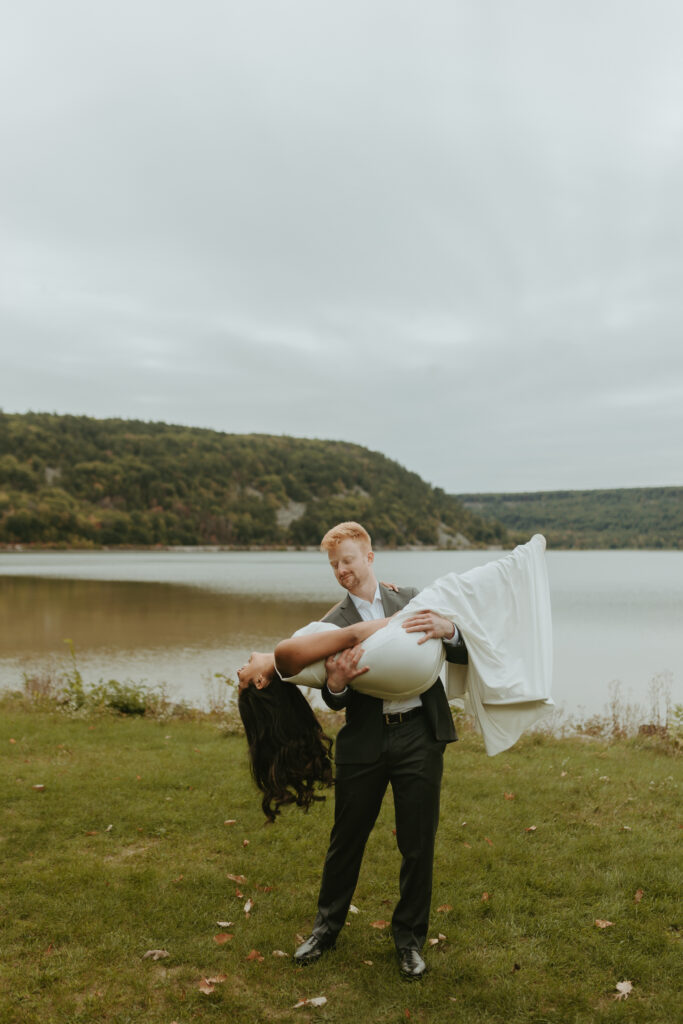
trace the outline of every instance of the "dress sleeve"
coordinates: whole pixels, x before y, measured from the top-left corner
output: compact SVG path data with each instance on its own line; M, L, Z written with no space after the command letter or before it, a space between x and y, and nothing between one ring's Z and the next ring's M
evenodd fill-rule
M326 673L324 661L320 660L306 667L294 676L289 677L281 676L286 681L301 686L321 689L326 681ZM327 622L314 621L298 630L293 634L293 638L339 629L337 625Z

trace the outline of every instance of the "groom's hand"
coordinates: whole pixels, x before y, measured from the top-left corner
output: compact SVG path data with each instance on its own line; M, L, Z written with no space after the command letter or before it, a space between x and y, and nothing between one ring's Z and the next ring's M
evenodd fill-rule
M341 693L351 681L369 670L367 666L359 668L358 663L364 652L362 646L357 645L354 647L345 649L338 654L328 657L325 662L325 666L327 674L327 686L331 693Z
M418 644L422 644L431 638L448 640L454 638L456 628L454 623L449 619L430 610L425 610L417 613L404 621L402 625L407 632L421 632L425 634L422 639L418 640Z

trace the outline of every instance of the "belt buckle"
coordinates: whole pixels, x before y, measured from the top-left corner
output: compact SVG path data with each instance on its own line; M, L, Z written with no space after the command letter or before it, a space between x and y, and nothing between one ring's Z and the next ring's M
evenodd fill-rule
M390 725L395 724L402 723L403 719L403 712L396 713L386 713L384 716L385 720L385 724Z

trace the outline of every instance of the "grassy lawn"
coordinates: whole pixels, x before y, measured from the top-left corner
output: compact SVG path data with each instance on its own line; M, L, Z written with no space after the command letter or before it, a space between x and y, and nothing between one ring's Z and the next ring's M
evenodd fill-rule
M289 808L274 826L265 826L249 775L244 740L210 720L165 720L105 715L76 718L7 701L0 705L0 852L0 1021L42 1024L50 1022L330 1021L515 1022L675 1021L681 1014L681 764L657 737L615 742L529 737L505 754L489 760L472 733L448 749L436 863L431 933L438 942L425 951L430 971L422 983L408 984L399 979L389 929L372 925L389 920L397 894L398 864L390 798L371 837L354 903L358 907L334 950L314 967L296 970L287 955L311 926L332 813L332 798L305 814ZM326 996L325 1006L293 1008L299 999ZM633 983L628 999L614 999L622 981ZM222 977L207 994L199 989L202 979ZM167 950L163 959L142 958L147 950Z

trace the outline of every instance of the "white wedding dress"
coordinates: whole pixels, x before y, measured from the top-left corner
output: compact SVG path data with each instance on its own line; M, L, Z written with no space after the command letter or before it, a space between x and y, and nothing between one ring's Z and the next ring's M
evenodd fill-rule
M510 747L524 731L552 710L551 686L552 670L552 625L544 537L539 534L501 558L461 574L449 573L425 588L391 618L390 622L363 642L364 654L359 664L370 669L351 684L360 692L382 699L410 698L427 690L440 675L446 658L441 640L429 640L419 645L420 633L408 633L401 627L404 621L419 610L430 609L455 621L468 649L468 665L447 664L446 691L449 700L462 698L483 736L487 753L492 755ZM326 680L324 662L318 661L288 680L299 685L321 688ZM314 622L296 632L294 636L338 628L332 623Z

